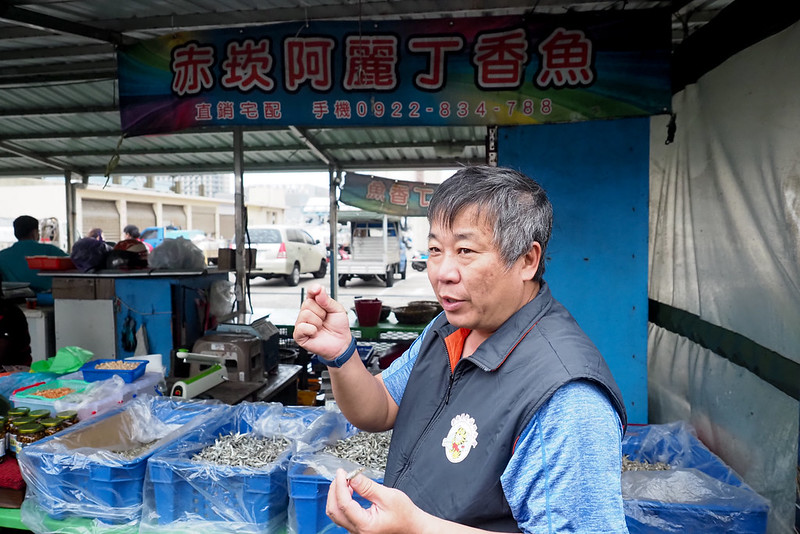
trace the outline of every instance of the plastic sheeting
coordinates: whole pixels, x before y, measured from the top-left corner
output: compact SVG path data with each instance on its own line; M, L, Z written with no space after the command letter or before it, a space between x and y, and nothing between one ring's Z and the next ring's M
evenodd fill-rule
M276 403L249 403L245 402L227 409L204 425L189 432L173 445L149 460L144 487L143 506L140 533L192 532L209 531L231 533L279 533L285 531L289 501L287 474L291 458L296 454L311 453L352 433L352 427L341 414L320 408L286 407ZM236 433L257 438L286 438L287 447L266 465L256 467L192 460L197 453L216 443L217 438Z
M744 50L675 96L673 106L678 126L673 144L665 144L668 117L651 120L650 276L649 298L695 314L708 322L737 333L795 362L800 362L800 220L800 91L800 62L792 61L800 44L800 23ZM651 325L648 344L648 382L651 423L688 418L705 444L739 472L753 488L772 502L769 532L790 532L794 523L795 477L798 454L798 402L748 371L676 335Z
M61 522L78 532L94 532L105 524L132 527L137 524L142 506L142 488L147 460L151 455L168 446L191 428L201 425L224 406L212 401L174 401L161 397L141 396L118 409L80 423L26 447L18 456L20 469L27 486L26 497L21 510L21 519L26 526L38 533L61 531L61 527L54 530L53 522Z
M667 470L648 470L626 471L622 473L621 486L627 523L631 534L642 534L676 532L725 532L731 534L760 534L765 532L769 503L740 480L736 474L698 440L692 428L685 421L661 425L630 426L622 442L622 452L632 460L650 463L665 463L671 467Z

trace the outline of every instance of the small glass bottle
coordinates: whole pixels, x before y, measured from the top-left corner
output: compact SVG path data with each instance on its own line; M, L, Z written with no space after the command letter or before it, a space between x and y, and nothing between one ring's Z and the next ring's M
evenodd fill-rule
M6 428L7 418L0 416L0 462L4 461L6 456L7 440L7 435Z
M62 427L66 428L75 424L78 422L78 416L77 411L73 410L65 410L67 411L58 412L55 417L62 421Z
M49 436L56 433L62 429L62 420L55 417L50 417L44 418L38 421L44 428L45 436Z
M19 454L20 451L31 444L45 437L44 427L38 423L30 423L28 424L20 425L18 428L18 434L16 439L17 443L17 447L14 454Z
M51 413L49 409L39 409L35 410L31 410L27 415L36 419L37 420L48 417L50 417L50 413Z
M8 410L8 420L17 417L27 416L30 410L29 408L25 407L16 407Z
M10 419L8 423L7 436L7 453L12 455L16 454L17 448L17 440L19 431L19 427L28 424L34 423L35 419L27 415Z

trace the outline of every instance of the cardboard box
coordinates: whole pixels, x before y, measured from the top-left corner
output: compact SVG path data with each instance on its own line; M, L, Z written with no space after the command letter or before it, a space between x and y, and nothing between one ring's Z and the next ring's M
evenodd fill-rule
M226 271L234 271L236 268L236 249L220 248L218 251L217 265L219 270ZM246 264L246 269L249 270L255 269L256 250L251 248L245 250Z

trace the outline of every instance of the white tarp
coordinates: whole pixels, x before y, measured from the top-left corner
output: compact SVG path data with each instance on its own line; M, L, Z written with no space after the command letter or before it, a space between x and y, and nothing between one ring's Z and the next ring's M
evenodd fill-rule
M705 321L737 333L793 361L800 362L800 88L800 23L739 53L673 97L673 108L678 120L674 142L666 146L668 117L654 117L651 123L651 174L649 252L649 298L698 315ZM648 351L648 386L651 423L661 423L681 419L691 421L704 443L733 467L754 489L772 502L769 532L793 532L798 451L798 402L752 373L682 337L651 324Z

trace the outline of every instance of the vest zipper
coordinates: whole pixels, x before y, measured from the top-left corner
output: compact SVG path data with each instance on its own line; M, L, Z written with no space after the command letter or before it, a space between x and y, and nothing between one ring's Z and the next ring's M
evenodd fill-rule
M455 370L451 371L447 389L444 398L444 402L439 405L421 433L417 442L409 453L408 458L399 472L395 481L395 485L401 481L405 476L418 451L419 444L423 443L432 426L439 418L445 407L449 402L450 394L455 378Z
M449 402L451 392L455 377L455 372L451 373L446 393L445 400L444 404L448 406Z

